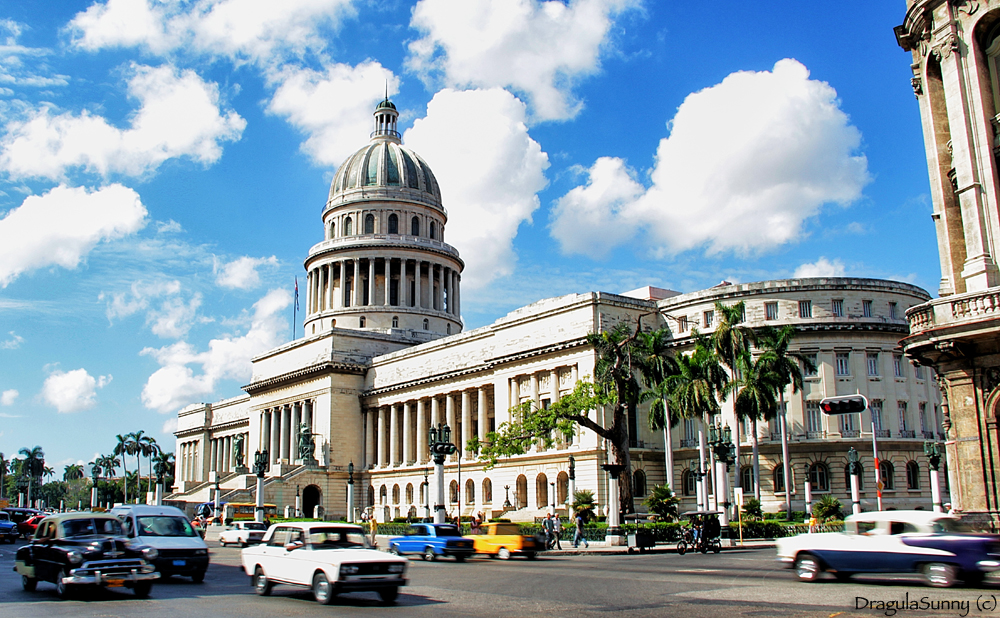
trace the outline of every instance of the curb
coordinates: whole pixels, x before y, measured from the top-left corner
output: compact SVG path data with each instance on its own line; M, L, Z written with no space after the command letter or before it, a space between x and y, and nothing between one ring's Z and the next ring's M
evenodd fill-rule
M592 549L586 548L580 549L580 548L557 550L547 550L540 555L547 556L595 555L626 555L630 553L628 547L622 546L611 548L596 548ZM775 549L776 543L763 543L763 544L727 546L721 548L722 552L737 550L770 549ZM676 548L672 547L656 547L640 551L636 549L631 552L632 555L651 554L677 554Z

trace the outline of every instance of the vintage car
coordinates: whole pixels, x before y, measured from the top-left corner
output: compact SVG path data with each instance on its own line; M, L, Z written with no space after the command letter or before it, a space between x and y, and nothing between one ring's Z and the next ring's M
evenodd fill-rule
M150 561L157 559L157 550L131 542L125 537L120 521L109 514L78 512L47 517L39 525L31 542L19 548L16 553L14 570L21 576L23 589L34 592L38 581L54 582L59 598L70 598L84 587L96 586L112 588L121 587L131 588L137 597L148 597L154 580L160 578Z
M395 603L400 587L406 585L407 559L371 549L361 526L318 522L288 522L272 525L267 532L262 543L242 550L242 564L257 594L263 596L269 595L275 583L311 589L317 602L328 605L338 593L376 590L385 604Z
M439 556L453 556L457 561L461 562L474 553L474 544L472 540L462 537L458 527L453 524L443 524L421 523L412 525L404 536L389 538L389 551L394 554L421 554L424 561L434 561Z
M239 521L234 523L221 533L219 539L220 544L224 547L230 544L235 544L243 547L261 542L267 530L267 526L262 523L251 521Z
M39 513L28 518L17 524L18 532L25 538L31 538L35 533L38 525L46 516L44 513Z
M14 543L20 534L16 523L11 520L8 513L0 511L0 537L6 540L10 543Z
M174 575L190 577L194 583L202 583L209 565L208 546L195 530L183 512L176 507L131 504L117 506L110 512L120 519L126 535L136 543L157 549L158 557L153 562L156 569L164 578Z
M846 519L844 532L799 535L777 540L778 560L795 569L800 580L810 582L817 580L823 571L830 571L839 580L846 580L854 573L922 573L927 584L936 587L949 587L962 580L970 584L979 583L986 575L1000 570L1000 535L974 534L960 518L942 513L923 511L882 511L852 515Z
M474 553L485 554L505 560L515 555L522 555L530 559L537 558L537 553L545 549L545 543L533 536L521 534L517 523L491 522L483 525L481 534L465 537L473 540L474 546Z

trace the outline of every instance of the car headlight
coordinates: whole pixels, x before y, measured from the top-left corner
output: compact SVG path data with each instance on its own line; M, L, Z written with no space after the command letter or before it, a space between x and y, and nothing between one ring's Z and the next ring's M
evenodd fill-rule
M393 564L388 566L388 573L402 573L406 567L402 564Z
M354 565L341 565L340 570L340 575L347 575L354 574L358 573L358 566Z
M196 549L193 554L197 556L203 556L208 554L208 550L206 549Z
M156 560L159 556L158 549L151 547L147 547L142 549L142 553L144 558L151 561Z
M73 564L77 564L81 563L83 559L83 555L79 552L74 550L67 553L67 557L68 561Z

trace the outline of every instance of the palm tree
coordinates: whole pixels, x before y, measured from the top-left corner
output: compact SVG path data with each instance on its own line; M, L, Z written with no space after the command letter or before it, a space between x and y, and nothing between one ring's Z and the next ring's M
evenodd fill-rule
M135 444L133 438L133 434L124 434L126 435L117 434L116 438L118 442L113 449L113 455L122 457L121 464L127 481L128 473L126 460L126 456L134 453ZM124 503L128 504L128 483L126 482L124 488Z
M735 414L738 422L748 419L751 423L753 457L752 462L753 468L754 498L760 501L759 455L757 433L757 423L761 420L772 418L776 410L774 391L777 378L770 370L770 365L759 356L756 360L747 354L738 358L736 364L736 377L725 386L726 396L733 396Z
M65 466L63 476L65 481L69 481L84 478L84 466L77 464L70 464Z
M678 373L677 363L668 349L669 333L664 329L659 329L650 333L640 333L637 337L638 347L642 354L640 365L640 369L646 389L640 394L640 402L652 401L648 416L649 428L654 431L662 430L664 435L666 479L668 487L673 485L672 427L677 425L679 418L676 414L672 414L668 404L669 390L667 383L668 378Z
M160 451L158 455L155 456L155 464L154 469L159 483L159 479L173 476L174 474L175 461L173 453Z
M44 467L44 452L40 446L36 446L32 448L23 447L19 450L19 454L24 456L20 468L19 472L28 476L29 481L27 497L29 508L31 504L32 482L36 480L40 480Z
M788 350L794 334L794 329L791 325L778 329L768 326L759 331L759 339L763 352L761 359L769 365L769 370L775 380L774 384L779 398L780 406L778 410L782 444L783 476L785 487L785 505L786 519L791 519L791 475L788 448L784 392L787 386L791 385L793 394L798 392L803 386L803 379L800 363L809 371L814 371L815 367L811 360L800 354Z
M55 471L51 467L43 465L42 470L42 474L44 477L48 477L50 478L55 475Z
M699 418L703 421L699 433L699 441L702 493L706 502L702 507L707 507L707 495L704 491L705 458L704 453L705 447L704 426L708 424L707 417L719 410L718 397L726 382L726 373L715 352L707 346L704 338L699 337L694 350L690 355L681 355L676 358L678 373L667 378L667 387L670 393L670 405L674 407L683 418Z
M4 487L7 474L9 469L10 463L5 457L1 451L0 453L0 499L3 499L4 495Z
M718 315L718 323L711 336L711 342L712 346L729 372L730 380L737 379L739 370L739 362L747 356L754 338L754 331L746 326L741 326L745 321L745 302L741 301L732 305L726 305L716 300L715 311ZM740 458L739 449L740 445L739 416L735 420L737 424L734 455L737 466L734 487L741 487L741 479L739 462Z
M146 491L150 491L152 484L153 470L152 472L153 458L160 452L160 448L153 436L143 435L143 432L138 432L136 436L137 445L142 455L147 457L148 467L148 471Z

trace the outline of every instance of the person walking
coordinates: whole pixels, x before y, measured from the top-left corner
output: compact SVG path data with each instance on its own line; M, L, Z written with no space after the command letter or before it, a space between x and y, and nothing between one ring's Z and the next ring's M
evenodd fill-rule
M554 526L552 514L548 514L543 521L543 526L546 538L545 543L545 549L552 549L554 542Z
M560 518L554 514L552 515L553 523L553 531L555 548L561 551L561 542L562 526Z
M586 548L589 548L589 543L585 537L584 530L584 521L581 514L577 514L575 518L575 531L573 545L574 548L578 547L581 540Z

